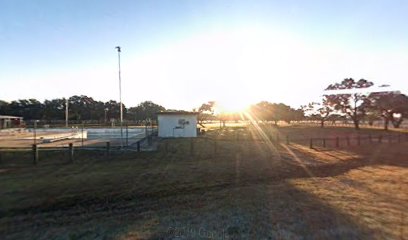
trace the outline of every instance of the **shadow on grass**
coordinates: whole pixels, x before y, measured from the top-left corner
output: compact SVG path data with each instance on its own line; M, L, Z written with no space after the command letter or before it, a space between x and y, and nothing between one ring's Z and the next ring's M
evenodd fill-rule
M125 182L112 179L112 184L118 184L116 191L103 192L95 196L83 193L78 189L78 194L70 195L37 205L15 209L8 209L1 214L0 222L2 226L0 233L5 238L15 239L33 236L40 239L53 238L64 236L71 238L95 238L104 236L108 238L167 239L181 238L188 239L258 239L262 238L283 239L372 239L379 235L310 193L299 189L289 183L289 179L313 179L317 177L334 177L356 168L381 164L407 167L406 161L394 161L378 157L379 151L375 158L370 157L364 158L358 157L332 163L313 165L307 164L303 165L290 159L298 158L301 162L309 153L288 147L286 150L291 158L279 155L270 155L262 151L262 146L258 145L247 148L233 148L210 161L214 168L204 169L202 174L183 168L174 170L179 176L174 179L158 179L156 183L148 188L141 188L126 192L119 186ZM227 155L231 158L225 168L216 169ZM192 175L194 182L182 181L184 175ZM189 157L183 156L180 161L193 161L194 156ZM177 164L177 155L164 155L165 157L174 156L174 161L167 164ZM137 187L144 182L134 182ZM86 165L86 171L93 171Z
M109 203L95 203L83 205L78 204L69 208L45 212L31 213L8 222L8 230L0 233L6 238L17 239L27 236L34 236L38 239L57 238L85 239L102 237L110 239L263 239L375 239L376 233L360 224L348 216L331 207L313 195L298 189L290 183L284 183L234 186L220 189L204 189L196 193L180 192L174 196L158 196L147 199L117 199Z
M146 238L151 239L173 239L177 237L184 239L306 239L373 239L373 232L337 210L332 208L313 195L298 189L287 182L277 184L263 184L255 186L241 187L226 189L202 196L196 195L191 197L192 203L180 206L173 204L169 205L171 214L159 212L157 217L160 219L155 230ZM122 235L126 237L143 229L143 223L128 226L127 232ZM200 201L205 203L199 206Z

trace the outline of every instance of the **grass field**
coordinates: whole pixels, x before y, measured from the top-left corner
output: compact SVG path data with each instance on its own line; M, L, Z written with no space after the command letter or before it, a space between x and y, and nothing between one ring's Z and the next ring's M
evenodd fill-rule
M252 126L246 128L238 127L208 131L205 138L195 139L193 155L191 151L191 139L162 140L158 152L116 154L108 159L88 153L80 154L74 164L65 164L59 155L46 155L38 166L27 165L16 167L5 164L0 169L0 239L408 239L408 142L376 143L337 148L333 147L310 149L306 142L298 140L290 143L271 141L267 136L279 134L295 139L300 136L311 137L354 136L358 132L349 128L329 128L325 129L300 127L274 128ZM360 130L360 134L384 134L379 130ZM214 141L208 139L220 139L214 152Z

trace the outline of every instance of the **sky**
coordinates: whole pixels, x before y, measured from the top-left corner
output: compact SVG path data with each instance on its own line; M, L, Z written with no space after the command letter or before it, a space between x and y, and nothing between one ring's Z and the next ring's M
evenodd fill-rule
M50 0L0 0L0 100L10 101L20 99L34 98L41 100L68 97L74 95L86 95L102 101L119 100L118 61L116 46L121 46L122 100L127 107L134 106L145 100L150 100L167 108L190 110L198 107L205 102L215 100L229 110L238 110L259 101L281 102L295 107L319 100L328 85L350 77L356 79L364 78L378 85L388 84L408 95L408 1L377 0L307 1L298 0L276 1L230 1L168 0L164 1Z

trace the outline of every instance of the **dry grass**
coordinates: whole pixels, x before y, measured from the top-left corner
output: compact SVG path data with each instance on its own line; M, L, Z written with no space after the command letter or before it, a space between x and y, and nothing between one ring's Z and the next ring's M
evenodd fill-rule
M0 172L0 238L7 239L182 239L406 239L408 232L407 214L408 204L408 180L407 143L364 145L360 147L312 150L299 143L287 145L271 141L250 141L251 138L264 139L264 134L255 128L230 128L221 132L210 131L207 137L227 139L218 142L216 155L212 140L196 139L193 156L189 153L191 141L187 139L169 140L168 153L164 152L164 140L161 145L161 151L154 153L117 155L108 160L84 155L74 164L51 164L56 156L51 156L37 167L10 168L3 167ZM289 131L302 134L309 129L262 129L266 131ZM236 141L237 130L243 138Z

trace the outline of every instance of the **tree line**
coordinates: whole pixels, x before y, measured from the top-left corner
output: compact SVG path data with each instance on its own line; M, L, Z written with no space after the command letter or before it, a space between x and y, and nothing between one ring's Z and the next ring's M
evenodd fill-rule
M218 114L218 119L223 122L227 120L245 120L267 122L273 122L276 126L279 121L289 123L293 121L308 120L319 121L322 128L326 121L352 121L356 129L359 129L361 121L366 121L369 125L373 125L375 121L382 120L384 124L384 129L388 129L390 122L394 128L399 128L404 119L408 117L408 97L400 92L386 91L381 91L381 89L372 90L373 82L363 79L357 81L352 78L347 78L342 81L337 83L331 84L326 88L326 94L324 94L320 102L312 102L295 109L282 103L271 103L266 101L262 101L250 107L246 114L239 114L235 113L225 114ZM203 104L198 108L200 115L199 121L203 121L211 119L215 119L214 112L215 102L211 101Z
M263 101L253 105L244 113L216 113L216 101L210 101L193 110L199 112L199 123L201 124L207 121L219 121L225 125L225 121L240 121L238 120L269 122L276 124L281 121L288 123L292 121L310 120L319 121L322 128L326 121L352 121L356 129L359 129L361 121L366 121L371 125L377 120L383 120L385 130L391 125L397 129L408 115L408 97L400 92L372 91L373 82L363 79L357 81L351 78L347 78L342 81L328 86L320 102L312 102L296 109L282 103L274 103ZM0 115L9 115L20 116L27 120L43 120L44 122L61 121L65 120L65 110L67 103L69 107L68 120L73 121L96 121L100 123L106 123L120 118L120 104L116 101L112 100L105 102L97 101L90 97L82 95L80 96L73 96L67 99L63 98L48 100L41 102L35 99L25 99L8 102L0 100ZM136 106L128 108L123 104L124 120L139 123L155 122L158 113L168 109L151 101L144 101Z
M215 114L216 105L216 101L211 101L201 105L197 110L200 114L199 115L199 122L202 122L210 120L217 120L221 121L225 125L225 121L237 121L242 120L246 121L269 122L274 122L275 125L277 125L279 121L283 121L287 123L294 121L304 120L305 118L304 113L302 109L295 109L285 104L281 103L271 103L266 101L262 101L256 104L250 106L248 110L243 112L237 113L227 113L223 112Z
M43 120L44 122L59 121L65 120L66 107L68 103L68 121L96 121L100 123L104 123L119 119L120 113L120 103L116 101L112 100L105 102L95 100L91 97L83 95L78 96L76 95L67 99L63 98L48 100L41 102L35 99L25 99L8 102L0 100L0 115L5 115L20 116L27 120ZM145 101L136 106L128 108L123 104L124 120L139 122L157 118L157 112L167 110L163 107L150 101Z

